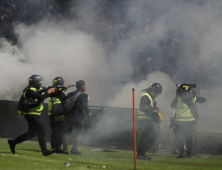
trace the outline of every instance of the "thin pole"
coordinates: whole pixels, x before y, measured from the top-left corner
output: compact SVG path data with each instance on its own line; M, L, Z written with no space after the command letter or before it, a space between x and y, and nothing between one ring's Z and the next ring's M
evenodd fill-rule
M135 91L133 87L132 91L133 95L133 131L134 145L134 169L136 169L136 125L135 110Z

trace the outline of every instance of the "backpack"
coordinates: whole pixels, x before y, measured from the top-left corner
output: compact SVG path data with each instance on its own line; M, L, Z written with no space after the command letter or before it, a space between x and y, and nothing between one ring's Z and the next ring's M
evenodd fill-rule
M24 95L22 95L18 103L17 107L18 113L22 115L26 115L27 111L28 112L30 100L24 97L22 96Z
M51 98L52 104L53 104L51 112L51 115L55 116L59 116L63 115L63 107L62 103L57 104L59 103L55 104L54 103L52 99L52 96Z
M71 112L72 109L77 99L82 92L80 91L77 93L72 97L67 98L64 103L63 112L64 115L66 115Z

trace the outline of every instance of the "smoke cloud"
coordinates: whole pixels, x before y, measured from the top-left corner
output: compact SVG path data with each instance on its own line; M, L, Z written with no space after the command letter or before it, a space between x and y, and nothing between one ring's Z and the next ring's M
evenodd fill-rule
M220 118L220 106L219 102L221 98L218 92L220 92L221 79L220 68L222 50L220 47L222 34L221 19L220 15L222 5L222 1L189 1L185 0L143 1L136 1L117 2L113 3L100 1L74 1L71 13L76 16L70 19L65 18L60 20L41 20L40 22L30 25L19 23L15 26L15 30L19 37L19 42L20 46L13 46L4 39L0 39L0 47L1 73L0 78L2 80L0 95L3 95L5 92L12 91L19 94L27 84L28 77L33 74L41 74L46 80L42 85L51 85L52 78L56 76L64 76L70 84L74 83L80 79L85 80L87 88L86 93L89 94L89 105L100 106L108 106L132 108L132 103L131 96L133 87L136 91L136 106L138 109L142 89L146 88L155 82L162 84L163 88L163 93L157 98L158 106L163 112L163 118L162 129L168 129L170 117L174 110L170 108L170 104L175 96L175 90L176 84L185 83L196 83L197 79L190 79L193 72L199 72L206 71L205 77L197 87L201 87L200 96L208 98L207 102L198 106L200 113L200 118L198 124L199 131L204 131L219 132L220 122L216 121ZM135 81L132 77L135 67L138 52L146 51L148 46L154 47L164 41L165 37L170 37L181 46L181 53L177 54L165 56L162 50L162 57L159 71L150 74L144 78L139 78ZM170 60L177 61L177 64L170 65L166 71L163 66ZM113 46L112 43L122 30L128 29L125 34L124 30L121 35L123 38L118 38L117 42ZM212 75L216 76L219 80L211 80ZM104 14L107 4L111 8ZM203 96L210 91L210 96ZM179 79L174 77L179 74ZM220 71L214 71L215 68Z

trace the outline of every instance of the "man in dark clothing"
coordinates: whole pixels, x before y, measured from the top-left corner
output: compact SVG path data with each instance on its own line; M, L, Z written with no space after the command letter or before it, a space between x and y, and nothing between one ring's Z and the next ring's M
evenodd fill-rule
M162 93L162 86L158 83L153 83L149 88L142 90L146 92L141 96L141 97L139 109L138 114L138 136L137 159L151 160L150 159L152 158L145 154L147 150L151 148L155 141L156 133L155 134L154 124L160 122L160 116L158 115L162 115L162 113L157 106L157 102L155 101L155 97Z
M76 86L77 90L68 94L67 96L69 97L73 97L74 96L79 92L81 92L81 93L78 97L70 113L69 112L67 116L66 114L65 125L65 134L64 138L63 147L64 153L68 153L68 143L69 137L71 133L73 128L75 129L75 137L71 151L71 153L78 154L76 155L82 154L78 151L78 147L81 141L83 133L84 123L84 113L89 116L93 116L92 115L89 111L88 106L88 95L82 92L85 92L86 88L85 82L82 80L80 80L76 82Z
M30 139L32 139L37 133L39 144L41 148L43 156L47 156L53 153L53 151L51 150L47 150L46 146L45 135L45 130L44 126L40 120L40 116L42 111L44 107L44 99L46 99L50 94L55 92L55 88L52 88L47 91L47 89L42 89L41 91L41 80L42 80L41 76L37 75L32 75L29 79L29 86L28 86L22 91L24 92L21 98L26 98L30 100L30 102L33 101L38 100L38 102L29 107L28 112L24 113L21 114L23 114L25 119L28 123L28 132L20 136L13 140L8 140L8 143L10 147L12 153L15 153L15 148L16 144L18 144Z

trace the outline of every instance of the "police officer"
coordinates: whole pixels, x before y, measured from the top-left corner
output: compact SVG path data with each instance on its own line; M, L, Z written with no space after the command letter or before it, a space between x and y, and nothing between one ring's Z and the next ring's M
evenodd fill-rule
M52 94L48 98L49 101L48 106L48 113L50 120L50 124L52 132L51 133L51 148L55 150L56 153L63 153L63 151L61 148L62 143L63 139L63 136L65 128L65 122L64 120L65 116L62 111L64 102L67 98L67 97L63 91L60 91L62 92L56 95ZM52 84L54 86L63 86L65 81L63 77L55 77L54 79L53 77ZM68 87L70 86L66 86L66 90Z
M24 92L22 96L22 98L26 98L32 101L38 100L38 102L31 107L29 107L28 111L24 116L25 119L28 123L28 132L17 137L16 139L12 140L8 140L8 143L10 147L11 152L15 154L15 147L16 145L25 141L33 138L37 133L39 144L41 148L43 156L47 156L53 153L53 151L46 148L45 133L45 129L41 121L40 120L40 116L42 111L44 107L44 99L48 97L51 93L55 92L55 88L52 88L47 91L47 89L44 89L40 90L42 85L41 81L42 81L43 78L39 75L33 75L29 77L29 85L22 91Z
M190 158L192 153L192 136L195 129L195 125L198 118L198 110L195 104L197 97L195 96L193 91L188 84L182 84L177 86L177 95L172 102L171 105L172 108L176 108L174 116L175 122L174 127L175 125L175 132L178 149L180 153L177 157L178 158L186 158L184 157ZM185 151L184 145L186 146L186 150Z
M137 159L142 159L149 160L152 158L144 153L146 152L146 151L151 148L155 141L155 137L156 135L154 127L154 124L160 122L160 114L162 117L162 113L157 106L157 103L155 99L158 96L162 93L162 86L158 83L154 83L148 88L141 91L145 91L145 92L141 97L139 109L138 114L138 142L137 155Z
M176 96L171 104L171 107L176 109L171 119L172 119L174 123L172 124L174 129L173 129L175 133L175 142L177 142L177 146L180 153L180 155L176 157L179 158L186 158L184 157L190 158L192 154L192 140L193 134L196 130L196 126L198 117L199 117L198 112L198 110L195 104L198 103L202 103L206 102L206 99L202 97L197 97L196 94L195 88L193 88L189 87L193 85L194 84L188 85L190 84L180 84L182 85L177 85L177 96ZM185 143L186 148L186 152L185 150L184 145Z

